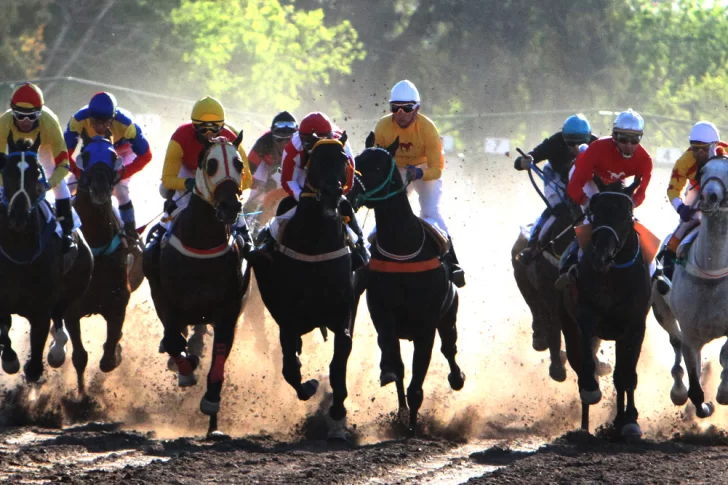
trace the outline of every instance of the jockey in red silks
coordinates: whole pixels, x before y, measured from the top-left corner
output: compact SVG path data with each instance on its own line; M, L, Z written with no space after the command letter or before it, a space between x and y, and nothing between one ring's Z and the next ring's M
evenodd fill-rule
M292 137L284 149L283 156L281 179L281 185L288 195L279 205L278 214L261 232L258 239L261 244L261 249L268 250L276 240L281 220L292 218L295 214L300 195L306 183L308 155L319 139L339 139L344 132L332 122L326 114L319 112L311 112L302 119L298 130ZM350 239L355 246L355 251L362 260L368 261L368 252L364 246L364 238L353 211L349 214L350 204L342 197L342 204L347 208L343 210L349 218L348 226ZM347 168L347 180L344 190L344 194L348 193L353 185L355 167L354 157L348 144L344 144L344 148L350 162ZM359 264L358 260L355 266Z
M586 150L577 157L567 187L567 193L570 199L580 205L585 209L589 202L589 198L600 191L592 179L597 176L606 184L622 181L631 176L642 179L632 198L636 208L644 201L647 186L650 182L653 164L651 157L640 144L644 128L644 119L637 113L630 109L618 114L614 123L611 137L603 137L591 143ZM592 227L586 219L584 224L576 228L576 244L572 244L562 256L559 266L560 276L556 283L557 288L564 288L575 281L579 255L591 241Z
M71 171L77 177L81 174L72 156L80 139L84 146L93 136L102 136L111 141L124 166L122 179L114 186L113 193L119 203L119 211L127 237L137 238L134 208L129 193L129 184L131 176L143 169L152 159L151 147L143 134L141 128L134 120L131 113L117 106L116 98L110 93L100 91L92 97L88 105L76 112L68 123L64 136L71 159Z

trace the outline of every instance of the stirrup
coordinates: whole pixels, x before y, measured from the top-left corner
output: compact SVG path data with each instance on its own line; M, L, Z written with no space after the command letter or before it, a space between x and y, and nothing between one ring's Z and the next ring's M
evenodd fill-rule
M577 265L574 264L564 273L559 276L555 282L554 285L557 290L561 291L565 289L570 286L574 285L578 276L578 270Z
M465 274L463 269L457 264L453 264L451 268L450 280L456 287L461 288L466 285L465 278Z
M666 296L672 288L672 283L663 273L655 278L655 285L657 290L661 296Z

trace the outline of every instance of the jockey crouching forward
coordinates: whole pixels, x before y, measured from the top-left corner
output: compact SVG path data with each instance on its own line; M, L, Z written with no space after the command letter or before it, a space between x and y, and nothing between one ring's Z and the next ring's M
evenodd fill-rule
M689 138L690 147L674 164L667 192L668 199L680 217L680 221L667 244L657 259L662 259L663 271L656 278L656 287L663 296L668 293L675 266L677 248L684 237L694 228L700 224L700 213L697 208L697 201L700 191L700 180L702 169L709 159L711 153L717 146L728 147L726 143L720 141L718 129L713 123L706 121L700 121L693 126ZM684 201L680 194L687 184L687 188Z
M544 193L549 205L533 225L528 242L528 247L519 254L518 260L527 263L531 261L541 242L542 237L557 218L569 210L564 199L570 171L582 145L588 145L598 138L592 134L590 122L581 114L571 116L565 120L561 131L546 139L526 156L519 156L515 161L514 166L516 170L528 170L532 163L538 163L548 159L543 168L544 184Z
M53 112L45 106L42 93L38 87L31 83L26 83L15 90L12 96L9 109L0 116L0 137L5 139L7 143L0 143L0 153L8 154L18 150L18 143L23 139L30 139L38 150L38 160L46 171L53 166L51 177L46 181L53 191L56 201L56 212L62 228L62 251L67 254L75 245L72 236L74 222L71 204L71 194L66 183L65 178L69 171L69 159L68 152L59 120Z
M101 136L111 141L124 166L122 179L114 186L113 194L117 199L125 233L128 238L136 239L138 237L134 209L129 193L129 184L131 176L143 169L151 160L152 156L149 144L145 138L140 127L133 119L130 113L118 107L115 97L111 93L99 92L92 97L88 105L76 112L68 123L64 137L71 159L71 170L76 177L80 175L72 155L80 140L84 146L95 136Z
M164 209L167 215L151 232L150 243L162 236L171 226L173 217L187 205L195 186L195 176L200 159L211 145L213 138L223 137L232 142L236 140L237 134L226 125L224 109L218 100L208 96L197 101L192 109L191 122L182 125L174 132L168 145L163 168L162 181L160 188L161 195L167 199ZM243 162L243 170L241 182L241 191L251 187L252 179L246 154L241 144L237 150ZM245 248L241 248L245 252L253 245L244 218L241 213L234 228L243 239Z
M579 155L576 159L567 188L567 195L585 210L588 206L589 198L600 191L592 180L595 175L606 184L622 181L631 176L641 179L639 186L632 198L635 207L641 205L644 200L647 187L649 183L653 166L651 157L640 144L644 128L644 121L638 113L630 109L618 114L614 123L611 137L604 137L592 142L588 149ZM577 265L583 251L590 243L592 231L589 221L585 220L583 225L576 228L577 240L563 253L559 266L560 275L555 284L558 289L562 289L575 282L577 276Z
M418 193L421 210L420 217L435 227L448 238L449 250L446 255L451 270L450 279L457 287L465 286L465 273L459 265L448 229L440 212L440 202L442 194L442 178L445 162L440 135L434 123L419 112L420 104L420 95L414 84L408 80L402 80L393 87L390 94L390 109L391 113L380 119L375 128L375 144L386 148L399 138L399 145L395 158L395 162L405 183L410 182L408 193L413 189Z
M343 132L322 112L311 112L302 119L298 132L294 133L284 149L281 178L281 184L288 196L281 201L278 207L278 213L260 233L258 239L261 244L261 250L269 252L273 249L281 222L294 216L300 196L306 184L308 158L311 151L316 142L321 139L341 139ZM346 198L342 197L339 208L342 216L348 219L347 229L353 248L352 269L356 269L369 261L369 254L364 244L364 238L350 203ZM354 170L354 158L349 145L345 143L344 148L350 162L347 168L347 182L342 193L347 194L353 186Z

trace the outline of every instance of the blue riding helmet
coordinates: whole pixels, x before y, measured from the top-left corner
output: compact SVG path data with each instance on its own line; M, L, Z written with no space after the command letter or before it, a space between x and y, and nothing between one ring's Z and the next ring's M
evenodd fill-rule
M89 115L94 118L101 119L109 119L115 117L117 110L117 102L115 98L111 93L103 92L99 92L92 97L88 105Z
M562 129L562 136L566 142L573 141L575 142L588 140L591 133L591 126L588 120L581 114L576 114L567 118L564 123Z
M90 141L83 149L76 161L78 167L85 172L98 163L105 165L115 172L121 170L123 162L116 152L111 142L103 137L99 136L95 136Z

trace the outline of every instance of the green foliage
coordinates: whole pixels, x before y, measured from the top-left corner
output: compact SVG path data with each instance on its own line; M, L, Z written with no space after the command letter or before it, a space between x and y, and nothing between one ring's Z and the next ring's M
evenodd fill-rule
M185 82L191 81L211 94L235 101L237 108L262 110L280 108L295 109L303 96L321 93L330 82L332 73L350 74L353 61L364 59L363 45L349 22L344 21L332 26L325 25L323 10L302 11L295 9L293 5L283 5L277 0L236 0L224 2L185 0L170 14L177 36L188 41L183 58L188 66L188 78Z
M43 54L46 48L44 40L44 30L50 18L47 7L47 2L40 0L5 0L2 5L3 27L0 31L0 65L3 69L3 76L7 79L21 79L36 76L43 68Z

